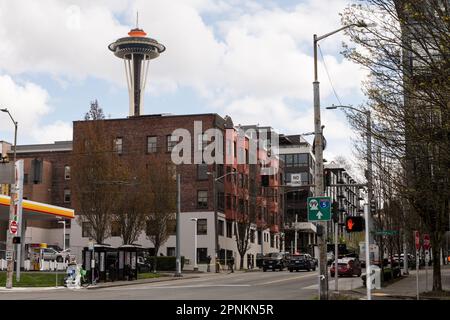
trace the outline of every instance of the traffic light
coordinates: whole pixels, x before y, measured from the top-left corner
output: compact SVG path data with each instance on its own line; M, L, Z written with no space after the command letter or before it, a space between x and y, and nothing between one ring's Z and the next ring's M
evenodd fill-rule
M13 244L20 244L21 243L20 239L21 241L20 237L13 237Z
M331 211L332 209L332 220L335 222L333 223L338 223L339 221L339 206L338 202L334 201L333 200Z
M370 199L370 213L371 215L375 215L376 213L376 202L373 198L371 201Z
M329 169L325 169L324 172L324 183L325 187L327 187L331 185L331 170Z
M324 227L321 225L317 225L316 235L319 237L322 237L324 233Z
M262 187L269 187L269 175L262 175L261 178L261 183Z
M364 221L363 217L357 216L351 216L346 218L345 226L347 232L360 232L364 230Z

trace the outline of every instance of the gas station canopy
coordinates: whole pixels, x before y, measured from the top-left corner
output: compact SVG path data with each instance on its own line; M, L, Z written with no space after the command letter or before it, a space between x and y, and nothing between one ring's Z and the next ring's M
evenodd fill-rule
M37 202L23 199L22 205L23 219L28 220L53 220L57 218L73 219L75 216L74 210L72 209L65 208ZM4 195L0 195L0 221L9 221L10 197Z

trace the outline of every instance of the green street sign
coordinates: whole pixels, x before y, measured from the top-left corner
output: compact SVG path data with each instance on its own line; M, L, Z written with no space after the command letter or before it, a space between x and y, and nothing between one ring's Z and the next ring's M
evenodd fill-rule
M327 221L331 220L331 201L330 197L308 197L307 201L308 221Z
M375 232L376 235L394 235L398 233L398 231L394 230L380 230Z

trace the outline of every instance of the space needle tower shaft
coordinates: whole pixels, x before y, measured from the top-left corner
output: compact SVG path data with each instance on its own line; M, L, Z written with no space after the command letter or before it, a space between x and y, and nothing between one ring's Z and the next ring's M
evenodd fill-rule
M125 70L129 95L129 116L140 116L142 113L143 100L149 67L150 60L157 58L159 54L165 51L166 47L155 40L148 37L146 33L137 26L128 33L128 37L121 38L109 45L108 48L119 58L124 60Z

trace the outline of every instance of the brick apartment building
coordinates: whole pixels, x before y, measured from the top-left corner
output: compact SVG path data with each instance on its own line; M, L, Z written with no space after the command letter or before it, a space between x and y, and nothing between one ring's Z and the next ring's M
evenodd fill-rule
M248 159L250 140L248 135L241 140L230 117L223 118L216 114L199 114L195 115L157 115L135 116L122 119L112 119L102 120L113 151L119 153L121 158L136 161L148 161L153 157L160 157L170 162L171 150L177 142L171 135L174 130L181 128L187 130L193 139L198 133L194 127L194 122L201 123L201 133L213 128L218 129L223 133L225 150L223 157L229 161L224 164L179 164L176 169L181 176L181 254L192 262L194 257L194 223L190 218L197 218L197 256L200 263L205 262L208 255L214 259L215 253L213 175L209 173L216 171L216 177L227 175L216 182L220 258L226 259L233 255L238 264L239 256L235 239L235 222L242 214L253 213L255 222L251 225L250 246L244 260L244 268L251 264L256 265L255 259L257 254L283 250L281 227L283 215L283 198L278 187L284 177L279 161L272 161L271 165L277 167L277 172L268 179L268 187L262 187L261 171L268 158L266 150L258 150L257 155L258 164L238 164L236 160L239 151ZM58 142L48 145L17 146L17 159L25 159L25 183L24 198L73 208L78 216L77 205L72 199L70 183L70 156L85 142L81 137L89 121L75 121L73 127L73 147L71 142ZM76 218L67 230L71 251L81 260L81 249L87 245L89 238L89 225L84 222L81 226ZM173 231L168 240L159 250L165 255L175 255L175 235ZM122 244L122 238L114 233L104 242L117 247ZM149 248L154 247L143 232L136 243ZM203 135L192 144L192 156L197 146L204 147L208 144ZM54 225L36 226L51 233L49 228L60 227L55 221ZM28 241L38 242L32 236L28 236ZM55 241L52 237L41 242Z

